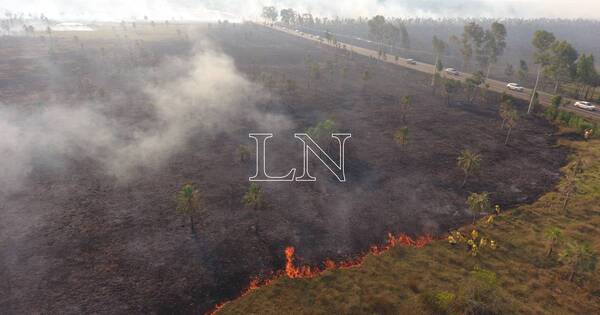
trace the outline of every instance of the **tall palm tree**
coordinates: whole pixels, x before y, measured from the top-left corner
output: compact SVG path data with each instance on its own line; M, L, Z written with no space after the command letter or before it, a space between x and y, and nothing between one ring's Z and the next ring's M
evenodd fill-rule
M246 207L251 207L254 211L253 210L254 222L254 226L253 230L257 238L262 241L262 239L260 236L259 225L260 227L260 218L259 214L257 210L260 209L263 203L263 193L260 186L255 183L251 183L247 191L243 197L242 201Z
M184 184L180 190L177 194L177 206L176 211L184 215L188 215L190 220L190 230L192 235L196 235L195 229L194 216L200 209L200 197L199 190L192 184Z
M464 174L464 178L460 188L464 187L467 181L468 177L471 173L479 168L481 163L481 157L480 155L469 150L465 148L460 154L457 160L458 166L463 170Z
M480 193L471 193L468 197L466 201L470 211L473 213L473 224L475 224L475 219L476 215L486 211L490 209L491 204L490 203L489 193L485 192Z
M516 126L519 116L518 117L518 112L514 109L507 111L505 115L506 121L505 119L505 124L508 128L508 129L504 144L507 145L511 134L511 132L514 126Z
M546 231L545 236L549 241L548 251L546 257L550 257L553 252L554 248L560 240L562 237L562 230L558 228L554 227L552 227Z
M402 119L403 123L406 123L406 117L408 112L412 106L412 96L408 95L404 96L403 96L400 101L400 108L402 116Z
M512 110L512 101L509 99L505 99L500 103L499 110L499 114L502 119L501 129L504 129L509 111Z

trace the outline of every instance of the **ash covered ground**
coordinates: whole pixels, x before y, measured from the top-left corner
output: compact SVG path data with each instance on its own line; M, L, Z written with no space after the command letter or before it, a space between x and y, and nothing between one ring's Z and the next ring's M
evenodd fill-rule
M553 186L568 152L556 144L553 127L539 117L521 118L507 147L503 144L505 135L498 113L499 95L489 93L469 106L459 94L449 107L442 96L433 92L427 75L322 46L255 25L216 24L120 30L108 29L78 36L57 36L51 40L34 37L7 38L0 52L0 122L1 138L0 269L0 309L9 314L38 313L195 313L207 311L219 302L236 296L252 278L284 267L283 249L294 245L300 262L317 265L327 258L340 260L352 257L385 240L386 233L439 234L471 220L464 200L470 192L490 191L493 202L504 206L531 201ZM268 153L270 171L278 175L301 165L301 145L292 135L328 119L335 121L336 131L353 133L346 147L347 182L341 184L320 163L311 164L317 183L262 183L265 204L257 210L243 206L242 199L254 170L254 160L240 161L239 146L254 146L249 132L274 132ZM198 238L191 237L187 218L176 213L176 193L184 183L195 182L200 189L204 211L197 219ZM456 165L457 155L466 148L482 154L482 168L461 188L463 173ZM405 125L411 130L407 146L398 146L393 139L394 132ZM404 120L398 105L399 97L411 95L414 103Z

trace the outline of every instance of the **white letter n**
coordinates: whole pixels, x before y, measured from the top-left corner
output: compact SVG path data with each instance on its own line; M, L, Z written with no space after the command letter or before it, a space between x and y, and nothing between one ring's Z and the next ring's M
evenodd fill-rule
M303 175L296 177L296 181L316 181L316 178L310 175L309 171L308 162L309 151L313 153L336 177L341 183L346 181L345 175L344 156L345 152L344 148L346 140L352 136L348 133L333 133L331 136L337 140L339 147L339 161L337 164L307 133L298 133L293 136L303 142Z

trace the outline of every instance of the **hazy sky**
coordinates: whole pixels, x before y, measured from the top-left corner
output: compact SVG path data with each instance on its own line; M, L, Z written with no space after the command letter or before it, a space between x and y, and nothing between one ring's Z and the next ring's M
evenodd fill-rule
M141 18L145 15L152 19L161 20L175 18L200 20L257 18L260 14L261 8L266 5L274 5L279 9L287 7L319 15L334 16L370 16L381 13L386 16L471 17L524 17L581 18L600 19L600 0L355 0L351 1L329 0L145 0L1 0L0 11L6 10L36 14L43 13L52 18L78 18L108 20L115 20L135 18Z

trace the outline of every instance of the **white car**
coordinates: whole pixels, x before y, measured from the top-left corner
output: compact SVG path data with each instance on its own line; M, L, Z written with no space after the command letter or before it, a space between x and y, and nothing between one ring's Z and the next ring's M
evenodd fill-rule
M506 87L510 90L522 92L524 91L524 88L518 84L516 83L508 83Z
M412 59L408 59L406 60L407 64L416 65L417 63L414 59L410 58Z
M574 106L585 110L594 111L596 110L596 106L586 101L576 101L574 104Z
M456 69L452 68L447 68L446 70L445 68L445 72L452 75L458 76L459 74L459 73Z

